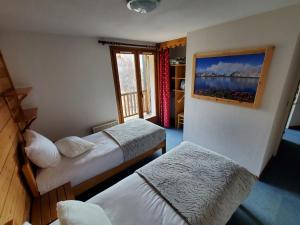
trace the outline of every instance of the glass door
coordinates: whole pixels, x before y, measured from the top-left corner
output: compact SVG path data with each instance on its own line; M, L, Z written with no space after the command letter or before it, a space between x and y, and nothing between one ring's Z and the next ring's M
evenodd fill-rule
M150 51L144 52L143 49L136 49L121 47L111 47L112 62L117 100L119 116L119 121L122 122L135 118L144 118L153 122L157 122L157 82L156 55L156 51Z
M143 114L144 118L151 118L156 117L157 112L156 111L156 80L155 59L155 55L151 53L145 52L139 54L139 58L141 75L141 82L143 98Z
M117 66L120 90L120 94L122 107L122 115L125 121L127 119L138 118L139 116L139 108L138 99L139 95L138 94L136 74L135 57L136 56L132 53L125 53L119 52L121 53L116 53Z

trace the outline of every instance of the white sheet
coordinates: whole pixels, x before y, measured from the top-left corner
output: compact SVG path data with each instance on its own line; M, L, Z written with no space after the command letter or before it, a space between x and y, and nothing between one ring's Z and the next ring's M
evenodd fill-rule
M187 223L177 214L173 208L172 208L138 175L134 173L116 184L95 196L87 201L101 206L104 210L113 225L187 225ZM59 221L56 221L50 225L59 225Z
M123 162L123 153L118 144L103 132L100 132L95 134L90 135L83 138L84 139L97 144L97 146L89 151L77 157L73 158L62 157L61 161L56 167L52 168L41 169L38 171L36 180L39 191L42 194L47 192L55 188L68 182L71 182L71 186L75 186L86 180L102 173L119 165Z

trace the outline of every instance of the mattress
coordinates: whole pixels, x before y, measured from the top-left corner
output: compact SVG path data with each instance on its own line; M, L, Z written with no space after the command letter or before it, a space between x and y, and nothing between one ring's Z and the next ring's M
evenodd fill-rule
M106 134L101 132L84 137L83 139L87 140L96 144L97 146L85 153L77 157L73 158L62 157L61 161L56 167L52 167L38 170L36 179L39 192L43 194L51 190L68 182L71 182L72 187L77 185L93 177L111 169L123 163L124 161L123 153L118 144Z
M134 173L111 187L93 197L87 201L101 206L104 210L113 225L184 225L188 225L175 211L172 207L153 190L138 174ZM57 220L50 225L60 225Z

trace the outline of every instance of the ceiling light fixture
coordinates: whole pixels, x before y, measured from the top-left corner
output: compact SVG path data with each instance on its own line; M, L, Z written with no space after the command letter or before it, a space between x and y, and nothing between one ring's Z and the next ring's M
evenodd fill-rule
M143 13L144 14L152 11L157 7L161 0L127 0L127 5L128 9L139 13Z

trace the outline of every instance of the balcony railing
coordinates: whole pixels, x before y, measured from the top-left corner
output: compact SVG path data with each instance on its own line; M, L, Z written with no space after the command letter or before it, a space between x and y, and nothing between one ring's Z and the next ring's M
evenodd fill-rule
M123 109L123 114L124 118L125 118L137 115L139 114L138 105L138 97L137 92L128 92L130 93L125 93L121 94L122 105ZM149 96L146 90L144 90L143 92L142 90L143 96L143 109L144 113L150 113L150 101Z

